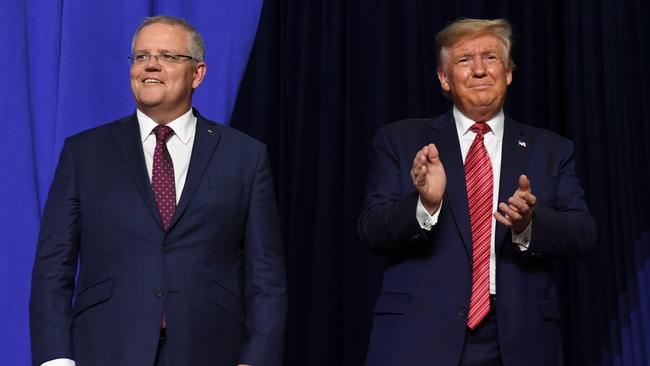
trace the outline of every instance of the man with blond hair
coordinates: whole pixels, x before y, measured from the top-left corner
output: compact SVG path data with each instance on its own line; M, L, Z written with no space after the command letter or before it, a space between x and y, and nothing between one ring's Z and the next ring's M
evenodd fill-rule
M382 288L374 309L374 319L366 365L476 365L537 365L542 366L563 364L559 322L560 314L554 269L556 261L574 259L588 254L595 241L596 229L583 198L583 192L576 177L572 143L556 134L515 122L502 112L507 89L512 81L514 65L511 56L511 26L504 20L461 19L448 25L437 36L439 51L437 74L443 93L454 103L450 112L436 118L402 120L377 130L364 210L359 221L359 234L374 253L390 257L389 264L384 273Z
M286 309L285 269L274 190L266 146L248 136L203 118L192 106L192 95L204 79L206 68L202 36L189 24L180 18L158 16L147 18L135 32L132 45L130 79L137 110L131 115L66 139L44 212L33 271L30 311L32 361L35 366L183 366L212 365L225 366L282 366Z

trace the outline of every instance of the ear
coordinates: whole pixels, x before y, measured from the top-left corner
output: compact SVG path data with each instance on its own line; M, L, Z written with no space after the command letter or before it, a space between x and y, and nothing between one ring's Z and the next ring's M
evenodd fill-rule
M192 87L193 89L197 89L203 80L207 71L207 65L203 62L197 62L194 71Z
M444 91L449 92L450 90L449 81L446 73L443 69L439 67L437 70L437 74L441 87Z
M512 81L512 69L508 69L506 72L506 77L507 85L510 85Z

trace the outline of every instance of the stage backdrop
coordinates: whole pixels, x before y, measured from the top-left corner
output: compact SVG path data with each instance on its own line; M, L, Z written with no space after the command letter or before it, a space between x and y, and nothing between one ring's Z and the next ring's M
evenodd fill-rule
M31 272L40 216L64 137L134 112L135 108L130 89L128 56L134 30L145 16L164 14L182 17L192 23L205 38L206 48L207 78L195 94L195 105L206 117L228 124L242 75L245 68L257 27L263 0L122 0L100 1L74 0L1 0L0 5L0 180L0 238L0 364L22 366L30 364L28 325L28 302Z
M645 188L650 187L650 21L650 3L644 0L547 0L266 0L251 62L245 74L231 124L269 144L287 249L290 300L286 366L362 366L372 309L383 263L359 244L355 229L364 185L372 132L378 127L399 118L433 116L450 108L435 83L433 37L447 22L461 16L509 18L515 26L515 60L518 65L506 107L509 114L523 122L552 130L575 140L578 169L601 235L592 257L562 268L565 302L567 360L570 365L645 365L650 363L650 196ZM129 88L127 61L132 31L143 16L162 12L187 17L207 37L208 78L197 94L196 104L207 117L227 121L258 17L260 0L183 0L163 1L0 0L0 206L0 365L28 365L27 300L38 220L63 137L133 111Z
M564 304L566 356L569 365L650 365L650 306L648 293L650 276L650 85L650 3L645 0L554 0L532 1L510 0L266 0L253 52L239 94L231 125L262 139L269 147L276 177L280 210L286 235L289 288L288 366L362 366L371 322L370 313L379 287L382 259L370 255L357 239L356 228L368 166L371 136L378 127L402 118L435 116L451 108L440 91L435 73L434 36L446 23L460 17L505 17L513 23L515 36L514 59L517 65L507 99L506 112L521 122L554 131L575 141L578 174L587 193L586 198L599 227L600 239L591 257L560 268Z

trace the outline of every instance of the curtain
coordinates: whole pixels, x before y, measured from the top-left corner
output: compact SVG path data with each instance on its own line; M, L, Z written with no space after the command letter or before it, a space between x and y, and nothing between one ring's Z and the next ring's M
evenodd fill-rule
M380 284L383 260L370 255L358 240L356 228L368 166L371 136L376 128L401 118L435 116L451 108L439 89L435 71L435 34L448 22L460 17L505 18L513 23L515 36L514 59L517 65L506 101L505 112L520 122L548 129L575 141L577 170L601 234L596 249L588 259L557 265L563 301L565 356L569 365L644 365L650 363L650 314L648 300L650 241L649 199L644 188L649 187L650 147L650 77L648 69L650 22L644 19L650 5L640 0L623 2L582 0L527 2L504 0L481 1L387 0L266 0L255 44L236 104L232 125L264 141L270 146L287 249L289 304L287 365L363 365L371 321L370 313Z
M506 113L521 122L549 129L575 141L578 173L601 236L590 258L557 266L562 289L566 360L569 365L644 365L650 362L650 218L646 209L650 204L645 188L650 186L650 70L650 23L644 18L650 7L644 0L624 1L552 0L532 3L509 0L474 1L390 0L279 0L255 1L194 0L85 2L77 0L10 0L0 3L0 114L3 118L0 139L1 193L0 242L0 363L29 365L27 310L30 275L40 214L64 137L134 111L128 83L128 55L133 30L144 16L163 13L181 16L193 23L207 40L208 78L196 93L195 104L205 116L236 127L264 141L270 148L286 247L290 301L286 353L286 365L363 365L371 322L370 312L380 284L383 259L370 255L355 235L369 161L371 136L376 128L400 118L436 116L451 107L440 91L436 81L434 36L446 23L459 17L503 17L513 22L515 33L514 59L517 65L506 103ZM254 36L255 42L244 73Z
M263 0L231 1L188 0L112 1L54 0L8 0L0 2L0 111L2 131L0 135L0 191L3 195L0 211L0 330L0 363L10 365L30 365L27 309L31 273L41 213L64 137L135 112L129 84L129 65L127 59L134 30L145 16L164 14L182 17L192 23L206 40L207 77L195 94L194 105L208 118L224 123L229 122L237 92L253 42Z

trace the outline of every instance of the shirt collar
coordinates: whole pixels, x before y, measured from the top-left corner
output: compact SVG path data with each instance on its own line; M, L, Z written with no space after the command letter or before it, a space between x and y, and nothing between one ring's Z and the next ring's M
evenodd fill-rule
M459 136L462 136L469 132L471 126L476 122L467 117L454 105L453 114ZM503 134L505 116L504 115L503 109L502 109L491 119L485 122L490 126L491 131L487 133L493 133L496 137L500 139Z
M192 133L196 126L196 119L191 108L187 112L166 125L174 130L174 134L183 144L187 144L191 137ZM137 108L136 114L140 129L141 140L144 143L150 135L153 135L153 129L158 125L155 121L138 109Z

